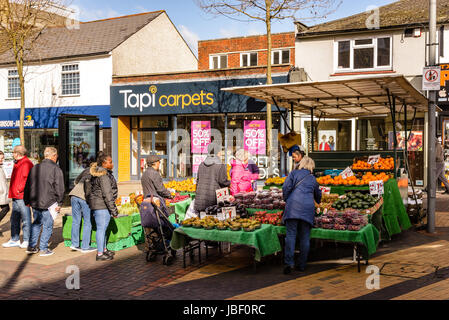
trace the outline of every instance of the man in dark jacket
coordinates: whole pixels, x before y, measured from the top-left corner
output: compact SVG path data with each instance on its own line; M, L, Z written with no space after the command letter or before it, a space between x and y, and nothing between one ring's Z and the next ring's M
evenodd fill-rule
M203 163L201 163L198 169L197 187L194 207L195 211L200 212L209 207L217 204L216 195L216 190L230 186L231 182L227 179L227 171L226 166L222 163L220 158L217 156L219 147L213 143L208 146L208 156Z
M56 163L58 158L58 154L56 149L52 147L47 147L44 152L45 159L31 170L25 186L24 197L25 204L33 209L34 221L31 227L30 241L27 252L33 254L41 251L40 256L48 256L55 253L48 248L48 242L52 235L54 220L54 216L52 216L51 211L59 212L63 203L64 191L64 180L62 171ZM39 250L37 244L42 228L42 235L40 241Z
M147 162L149 166L142 176L141 181L145 198L152 196L159 196L163 198L171 199L172 197L170 191L165 188L162 178L159 172L160 164L160 157L156 155L150 155Z
M14 166L10 181L9 193L8 197L12 199L11 228L11 239L2 245L4 248L15 247L27 248L29 244L31 221L31 214L30 209L25 205L23 200L24 194L24 190L28 175L33 165L26 155L26 148L20 145L13 148ZM20 224L22 220L23 240L22 245L20 242Z

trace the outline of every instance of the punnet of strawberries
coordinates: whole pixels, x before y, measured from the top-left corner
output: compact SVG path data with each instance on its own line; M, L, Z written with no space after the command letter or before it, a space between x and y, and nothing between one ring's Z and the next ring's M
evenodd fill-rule
M281 211L274 213L267 213L267 211L259 211L254 213L254 215L251 219L255 220L263 224L269 224L277 226L281 226L282 224L282 218L283 212Z
M178 193L176 193L175 197L172 199L166 199L167 203L172 204L176 203L181 202L191 197L188 195L181 195Z

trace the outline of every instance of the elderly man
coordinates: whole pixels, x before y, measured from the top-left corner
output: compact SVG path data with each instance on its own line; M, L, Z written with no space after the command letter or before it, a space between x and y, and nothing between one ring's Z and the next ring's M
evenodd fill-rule
M19 145L19 146L14 147L13 151L14 165L10 181L9 196L12 200L11 229L11 239L2 246L6 248L15 247L27 248L29 244L31 223L31 213L29 208L25 204L23 200L24 196L24 190L28 175L33 166L32 162L27 158L26 153L27 152L24 146ZM20 244L20 224L22 220L23 238L23 242Z
M30 254L41 252L40 256L48 256L55 253L48 248L48 243L52 235L54 219L50 211L59 212L63 203L64 191L64 185L63 172L56 163L58 158L58 154L56 149L52 147L47 147L44 152L45 159L31 170L25 186L24 199L25 204L33 208L34 220L31 229L30 242L27 251ZM42 235L40 239L39 250L37 244L42 228Z
M149 166L142 176L141 180L142 188L143 186L144 197L157 196L170 199L172 198L170 191L165 188L162 178L159 172L161 162L161 158L156 155L150 155L147 162Z

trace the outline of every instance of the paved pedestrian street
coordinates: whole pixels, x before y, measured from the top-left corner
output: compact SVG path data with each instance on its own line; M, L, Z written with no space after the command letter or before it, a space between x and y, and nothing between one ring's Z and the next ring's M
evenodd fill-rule
M365 300L369 299L396 300L449 299L449 212L442 211L449 203L449 196L438 195L437 232L432 234L417 230L409 230L393 237L391 241L382 243L369 262L370 268L377 267L380 273L378 288L367 288L367 282L373 284L368 278L374 272L366 273L366 266L363 262L361 272L357 273L357 266L352 260L352 247L332 244L312 246L307 270L303 273L294 272L290 275L282 275L282 264L279 255L263 259L255 268L250 258L251 250L244 246L233 246L230 254L219 255L218 250L209 248L209 260L203 260L199 266L197 256L191 265L187 257L187 268L182 268L182 255L179 251L174 264L168 267L162 264L161 258L151 264L145 261L145 244L117 252L113 261L95 262L95 253L82 254L64 246L62 238L62 219L60 215L56 221L50 247L56 253L48 258L25 254L25 249L0 247L0 298L16 300L38 299L91 300L99 299L130 300L269 300ZM80 272L80 290L67 289L66 281L73 273L72 265L78 267ZM2 243L9 241L9 213L0 226Z

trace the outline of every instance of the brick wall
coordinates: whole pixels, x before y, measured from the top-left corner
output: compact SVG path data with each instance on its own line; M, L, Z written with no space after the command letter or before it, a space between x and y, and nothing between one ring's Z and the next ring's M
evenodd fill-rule
M199 61L198 68L200 70L209 70L209 56L212 54L217 54L230 53L228 56L228 68L240 68L240 52L248 52L254 50L265 50L258 53L258 65L262 66L267 64L267 56L266 52L267 44L267 35L262 35L258 36L255 36L221 39L198 41L198 57ZM295 35L294 31L289 33L284 33L272 34L272 43L273 49L290 47L290 64L295 65L294 57L295 58L294 48L295 46Z

